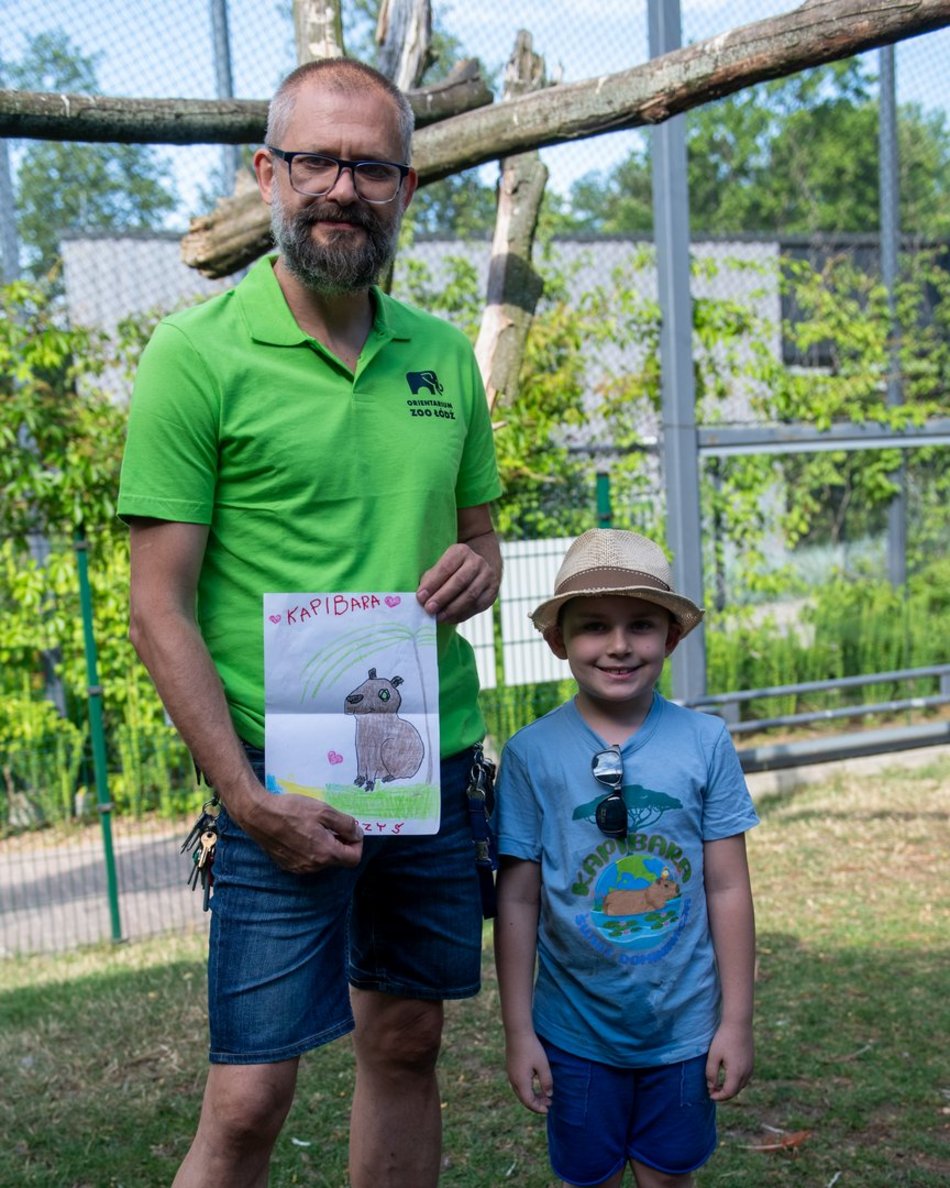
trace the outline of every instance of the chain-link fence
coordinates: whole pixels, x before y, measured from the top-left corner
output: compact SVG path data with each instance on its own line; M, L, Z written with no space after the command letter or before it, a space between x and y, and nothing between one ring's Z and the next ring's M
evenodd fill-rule
M815 686L861 674L933 669L912 683L896 678L880 690L882 720L906 728L939 719L950 583L947 553L950 203L949 30L936 31L703 103L684 117L692 263L692 339L708 691L771 689L734 716L770 720L857 707L863 691ZM110 494L135 356L159 314L234 283L235 276L210 281L181 262L180 237L248 172L251 146L132 145L0 139L0 239L4 279L34 284L4 289L4 522L0 522L3 691L0 805L0 953L95 940L117 932L93 768L75 548L66 525L86 521L105 725L119 931L125 937L202 920L175 845L198 802L188 759L125 639L126 543L110 525ZM642 127L541 149L549 173L533 256L544 282L516 393L500 397L495 414L507 495L497 511L508 560L501 606L471 626L493 745L565 696L564 672L526 625L525 611L548 590L566 539L590 525L610 522L665 537L669 515L659 287L663 263L654 250L654 143ZM296 60L291 2L169 0L145 6L126 0L7 0L0 85L21 91L108 96L266 99ZM631 69L650 57L647 2L604 0L578 5L510 1L502 5L434 4L434 60L422 82L437 80L460 58L476 57L498 103L519 29L529 31L550 83L572 84ZM392 289L477 333L487 282L499 166L490 163L421 189L408 214ZM791 10L780 0L682 1L682 41L686 46ZM342 6L347 51L371 61L376 52L370 5ZM61 491L41 525L27 515L47 487Z

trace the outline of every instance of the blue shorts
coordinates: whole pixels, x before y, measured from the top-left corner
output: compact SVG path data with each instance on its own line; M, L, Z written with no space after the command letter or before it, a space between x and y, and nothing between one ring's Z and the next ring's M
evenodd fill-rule
M362 863L355 869L333 868L307 876L282 871L221 809L218 820L219 838L215 855L208 974L211 1063L256 1064L290 1059L353 1030L348 985L405 997L438 1001L477 995L480 985L482 914L465 790L472 763L471 750L443 760L441 770L442 805L440 833L429 836L364 838ZM262 754L247 750L260 778Z
M608 1179L632 1159L668 1175L685 1175L706 1163L717 1144L715 1103L709 1097L705 1077L706 1055L666 1066L643 1068L618 1068L579 1058L543 1040L550 1064L554 1087L552 1103L547 1117L549 1156L554 1173L570 1185L594 1186Z

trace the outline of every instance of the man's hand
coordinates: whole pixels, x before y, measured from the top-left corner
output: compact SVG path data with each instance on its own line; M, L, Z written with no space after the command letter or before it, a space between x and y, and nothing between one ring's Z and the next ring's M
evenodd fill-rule
M130 635L186 745L211 786L215 788L231 816L284 870L307 874L330 866L356 866L362 854L362 832L354 819L313 798L291 794L277 795L267 792L254 775L235 732L221 682L195 620L196 589L208 534L206 525L138 519L130 524L132 570Z
M363 833L355 819L314 798L296 794L277 795L264 792L262 796L254 800L237 822L265 851L278 866L294 874L311 874L333 866L356 867L362 856Z
M419 603L441 623L461 623L491 606L497 596L501 578L501 556L487 504L458 510L458 542L450 546L435 564L421 576L417 593Z
M439 623L460 623L492 605L497 594L498 580L487 561L467 544L458 543L450 546L435 565L422 575L416 598Z

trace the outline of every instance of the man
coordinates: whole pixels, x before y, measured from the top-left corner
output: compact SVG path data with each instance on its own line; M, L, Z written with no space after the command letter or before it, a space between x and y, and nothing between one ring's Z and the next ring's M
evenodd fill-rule
M485 399L469 344L453 327L383 296L372 284L393 257L400 221L418 182L408 161L413 117L406 99L382 76L359 63L332 59L302 66L284 81L271 103L266 144L253 158L260 191L270 205L278 256L258 263L236 289L162 322L143 356L133 399L118 509L132 530L131 636L187 746L221 800L209 964L211 1063L198 1130L174 1184L226 1188L266 1185L271 1151L293 1099L299 1055L355 1028L356 1081L350 1140L350 1177L354 1188L389 1185L419 1188L438 1182L441 1134L436 1066L444 1000L478 991L481 915L463 787L482 728L471 652L453 626L492 605L502 568L487 504L500 494ZM443 806L438 836L364 839L355 820L308 796L269 794L262 785L263 703L261 595L269 591L368 591L411 588L438 626ZM441 417L416 416L420 381L438 396Z

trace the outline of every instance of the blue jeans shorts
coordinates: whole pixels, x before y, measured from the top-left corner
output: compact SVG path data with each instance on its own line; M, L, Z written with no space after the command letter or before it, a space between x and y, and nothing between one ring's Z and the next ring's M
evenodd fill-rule
M706 1055L675 1064L646 1068L618 1068L580 1058L542 1040L550 1063L554 1087L552 1103L547 1117L549 1156L554 1173L570 1185L592 1186L604 1183L631 1159L669 1175L685 1175L706 1163L717 1144L715 1103L709 1097L705 1077Z
M348 985L405 997L438 1001L477 995L480 985L482 915L465 790L472 763L472 751L465 751L441 762L441 825L438 835L364 838L362 861L356 869L334 868L306 876L283 871L231 820L223 806L219 813L209 954L210 1062L253 1065L290 1059L353 1030ZM262 774L262 752L246 748L259 778Z

